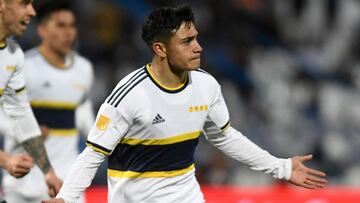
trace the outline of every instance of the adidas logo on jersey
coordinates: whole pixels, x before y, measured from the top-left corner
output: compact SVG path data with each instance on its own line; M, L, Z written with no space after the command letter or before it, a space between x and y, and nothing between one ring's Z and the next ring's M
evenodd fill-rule
M160 115L161 114L157 114L155 118L153 119L152 124L153 125L160 123L165 122L165 118L164 120Z

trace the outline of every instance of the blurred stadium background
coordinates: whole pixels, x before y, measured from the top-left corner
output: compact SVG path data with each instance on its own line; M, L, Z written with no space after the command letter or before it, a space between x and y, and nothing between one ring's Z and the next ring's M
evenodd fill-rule
M232 124L253 141L276 156L287 157L295 155L314 154L312 166L327 172L329 183L329 189L314 192L297 190L262 173L252 171L245 166L225 156L202 139L196 154L198 179L203 186L209 202L291 202L311 202L306 197L319 198L317 202L360 202L360 37L360 0L206 0L183 1L165 0L72 0L78 18L79 36L76 50L92 61L95 67L96 79L92 94L95 112L120 79L133 70L140 67L151 60L151 53L141 39L141 24L151 9L162 6L186 3L191 5L195 13L197 26L200 33L199 40L204 49L201 67L214 75L222 85L224 96L230 110ZM39 40L37 36L35 19L24 36L18 39L24 50L37 45ZM90 193L103 192L106 184L106 165L99 170ZM209 198L214 194L225 195L233 192L237 198L223 201ZM265 199L258 199L265 192ZM84 147L84 139L79 144Z

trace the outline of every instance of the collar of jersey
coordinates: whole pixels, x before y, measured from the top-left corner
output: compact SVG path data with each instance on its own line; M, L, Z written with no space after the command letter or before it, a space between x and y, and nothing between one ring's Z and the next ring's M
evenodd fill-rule
M6 40L5 38L4 40L0 41L0 49L4 49L7 45Z
M150 64L147 64L145 68L145 70L152 82L159 88L164 91L168 93L176 93L180 92L185 89L188 84L189 80L189 78L187 74L185 80L180 86L179 86L175 88L168 87L162 84L155 79L152 74L149 70Z
M74 62L74 56L71 54L65 57L69 58L70 62L64 65L58 64L56 64L52 62L47 58L43 52L43 50L39 47L38 46L38 50L41 56L44 58L47 63L56 68L63 70L69 69L73 64Z

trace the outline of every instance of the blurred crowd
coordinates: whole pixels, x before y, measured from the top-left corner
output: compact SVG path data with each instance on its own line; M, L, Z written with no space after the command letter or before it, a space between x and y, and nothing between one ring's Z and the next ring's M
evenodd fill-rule
M96 79L92 94L96 111L121 77L151 61L151 51L141 39L141 26L144 18L150 10L159 6L176 5L186 3L191 5L195 14L200 43L203 47L202 68L216 77L222 86L223 93L230 112L232 125L254 142L274 155L282 157L310 154L314 155L313 166L327 172L330 184L360 186L360 143L360 37L360 1L356 0L229 0L222 1L208 0L185 1L177 0L88 0L84 1L76 0L73 4L78 18L79 36L76 50L94 63ZM253 172L245 166L227 157L207 143L205 139L201 139L196 155L198 177L201 183L212 184L260 185L274 184L275 179L260 172ZM23 37L18 40L25 50L37 45L38 41L36 34L36 19ZM100 171L95 183L104 183L106 179L105 166Z

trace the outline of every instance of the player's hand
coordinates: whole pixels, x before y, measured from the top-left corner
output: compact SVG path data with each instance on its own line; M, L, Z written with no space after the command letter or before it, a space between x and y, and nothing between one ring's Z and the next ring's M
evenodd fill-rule
M57 199L43 200L42 203L65 203L64 199L60 198L55 198Z
M50 197L55 197L59 191L62 185L62 180L57 177L54 172L53 169L50 169L45 175L45 181L47 185L48 189L48 193Z
M312 159L312 155L307 155L305 156L295 156L291 158L292 164L292 169L291 176L289 180L290 183L306 188L311 189L321 188L325 187L327 181L324 177L327 175L324 172L320 171L307 167L303 164L303 162L308 161Z
M24 176L29 173L31 168L34 166L34 162L32 158L28 155L24 154L20 154L18 155L9 155L6 159L6 161L4 167L9 173L11 175L17 178L20 178Z

